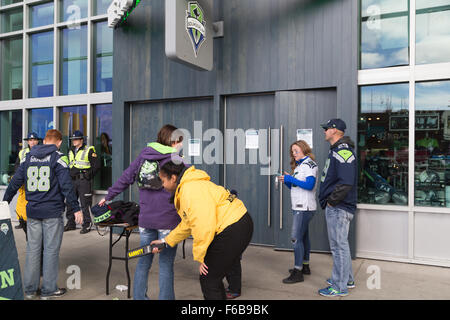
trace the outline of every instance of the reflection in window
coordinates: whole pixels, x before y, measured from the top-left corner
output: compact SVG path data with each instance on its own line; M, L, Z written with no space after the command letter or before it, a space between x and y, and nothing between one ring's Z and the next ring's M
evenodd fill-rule
M87 17L88 9L88 0L61 0L62 4L60 7L61 8L60 21L62 22L69 21L73 22L77 22L77 20L82 19Z
M43 26L49 25L54 23L54 4L53 2L49 2L47 3L41 4L33 6L30 7L30 28L38 27Z
M416 0L416 63L419 64L433 63L450 62L450 0Z
M440 81L436 82L424 82L416 84L415 113L415 175L415 205L420 206L450 207L450 98L450 81Z
M361 21L360 68L365 69L387 67L405 65L409 65L409 15L408 0L387 1L379 0L361 0Z
M95 54L95 63L94 67L95 81L95 92L99 92L112 91L113 51L113 29L109 28L107 22L107 21L95 24L95 36L94 40Z
M2 71L0 79L1 85L1 100L5 100L22 99L23 61L22 59L23 55L23 44L22 37L18 38L14 38L1 41L2 46L2 51L0 56L1 60L1 69Z
M53 114L53 108L42 108L40 109L33 109L29 111L28 118L29 116L28 123L28 132L33 132L37 133L40 138L44 138L48 130L54 129Z
M107 10L111 3L111 0L96 0L98 1L94 1L94 13L95 15L99 15L106 14L107 12Z
M14 173L14 165L21 147L22 139L22 110L18 110L16 111L0 111L0 185L6 185L9 183L10 179Z
M408 118L409 98L409 84L395 84L391 85L365 86L360 88L360 108L358 118L358 145L360 173L358 188L358 200L362 203L408 205L408 135L409 122Z
M60 109L60 125L59 123L60 130L63 136L63 141L60 149L66 156L71 146L70 140L68 138L74 131L78 130L82 132L86 137L87 133L87 106L71 106L69 107L64 107ZM86 138L84 143L87 143Z
M83 25L78 28L66 28L62 30L61 49L61 53L62 57L61 62L61 95L78 94L82 94L87 92L87 25Z
M30 86L30 97L46 97L53 96L53 31L40 33L30 35L30 65L31 69Z
M1 26L1 32L4 33L18 31L23 29L23 11L22 7L17 9L13 9L8 11L6 11L0 14Z
M107 190L112 184L112 104L106 104L104 105L99 105L95 106L94 137L95 135L95 148L100 158L102 165L100 172L94 177L94 189L99 190Z
M23 0L1 0L1 5L4 6L17 3L23 2Z

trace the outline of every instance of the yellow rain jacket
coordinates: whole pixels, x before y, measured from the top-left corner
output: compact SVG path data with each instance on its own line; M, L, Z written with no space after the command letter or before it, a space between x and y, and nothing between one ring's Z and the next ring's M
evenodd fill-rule
M166 236L165 240L168 245L172 247L192 235L193 237L193 259L203 264L207 250L215 235L219 234L226 228L239 220L248 211L242 201L236 198L226 189L211 182L208 174L204 171L196 169L192 166L185 171L176 190L174 200L175 207L181 218L179 225Z
M26 209L27 204L28 202L25 197L25 186L23 185L19 190L19 195L17 200L16 209L16 214L18 219L22 219L25 221L27 220Z

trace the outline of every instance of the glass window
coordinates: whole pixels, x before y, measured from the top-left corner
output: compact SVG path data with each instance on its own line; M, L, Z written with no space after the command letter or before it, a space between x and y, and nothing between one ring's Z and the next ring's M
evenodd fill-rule
M416 83L415 112L415 171L414 175L415 179L415 205L419 206L450 207L450 92L450 81L439 81L435 82L428 82Z
M94 40L95 54L95 72L94 70L95 78L95 85L94 83L95 92L99 92L112 91L113 53L113 29L109 28L107 22L95 23L95 36Z
M62 95L77 94L82 94L87 92L87 26L82 24L79 28L66 28L62 30L61 49L61 53L62 57L61 62L61 76L60 83L61 85L60 90Z
M54 3L52 2L36 5L30 7L30 28L38 27L43 26L49 25L54 23Z
M86 0L62 0L60 20L61 22L70 21L76 21L80 19L86 18L88 13L88 1Z
M1 100L5 100L22 99L23 63L23 42L22 37L18 38L12 38L1 41L1 70L2 70L0 79L1 85Z
M388 67L405 65L409 65L409 13L408 0L387 1L383 0L361 0L361 23L360 56L360 68L364 69Z
M9 183L10 179L14 173L14 166L19 152L22 147L22 110L18 110L14 111L0 111L0 116L0 185L6 185Z
M22 2L24 0L1 0L1 5L4 6L8 5Z
M33 34L30 37L30 65L31 69L30 84L30 97L46 97L53 96L53 31L48 32Z
M94 182L94 190L107 190L112 184L112 104L106 104L104 105L99 105L95 106L94 132L95 142L95 148L100 158L102 166L100 172L95 175Z
M28 122L28 132L33 132L37 133L39 137L43 139L45 137L47 130L54 129L53 114L53 108L42 108L38 109L33 109L29 110L28 117L29 117Z
M416 0L416 64L450 62L450 0Z
M85 135L87 134L87 106L71 106L69 107L64 107L60 109L60 130L63 136L63 142L60 149L66 156L71 145L68 138L74 131L79 130ZM87 143L86 139L84 142Z
M111 0L94 0L94 14L97 15L102 15L107 13L107 10L108 8L111 4Z
M362 203L408 205L408 149L409 143L408 138L409 122L408 118L409 100L409 84L401 84L366 86L360 88L360 106L358 118L358 147L360 172L358 189L358 200Z
M23 28L23 9L21 8L16 8L18 9L14 9L3 12L0 16L1 24L1 32L4 33L22 30Z

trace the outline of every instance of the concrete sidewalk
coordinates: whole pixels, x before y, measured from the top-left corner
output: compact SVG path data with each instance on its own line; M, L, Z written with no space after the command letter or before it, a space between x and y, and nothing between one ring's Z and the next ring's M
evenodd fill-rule
M349 296L341 298L328 298L320 296L316 291L327 286L325 280L331 275L332 259L330 254L312 253L310 263L312 274L305 277L305 282L293 284L283 284L282 279L288 276L288 270L293 264L293 252L275 251L271 248L250 245L244 254L242 262L243 275L242 296L235 300L321 300L340 299L344 300L413 299L435 300L450 299L450 268L427 266L363 259L353 260L353 268L357 287L350 290ZM69 290L60 300L110 300L114 299L127 300L127 292L117 290L115 285L126 285L125 263L114 259L110 279L110 295L106 295L105 288L106 273L108 265L108 251L109 233L102 237L93 229L89 234L81 235L78 230L64 233L60 256L59 287L66 287L72 282L72 273L67 273L68 266L79 266L81 276L81 288ZM182 246L179 244L175 264L175 292L177 300L203 300L198 279L198 263L192 260L192 240L186 240L186 259L182 259ZM149 277L149 299L158 299L158 258L155 258ZM22 273L24 269L26 244L23 230L14 230ZM376 283L369 278L372 265L380 269L380 289L369 289L367 283ZM121 239L114 249L113 254L117 256L124 254L125 239ZM130 248L139 247L139 233L133 233L130 237ZM132 284L137 259L131 259L129 265ZM18 224L13 221L13 226Z

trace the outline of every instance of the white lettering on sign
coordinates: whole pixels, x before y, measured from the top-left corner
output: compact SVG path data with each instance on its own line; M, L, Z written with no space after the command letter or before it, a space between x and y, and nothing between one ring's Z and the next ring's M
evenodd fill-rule
M121 20L131 7L133 6L134 0L114 0L109 7L107 11L108 17L108 26L112 28L116 26Z

